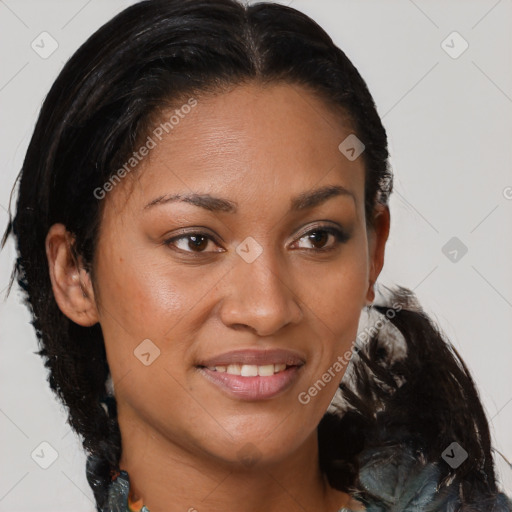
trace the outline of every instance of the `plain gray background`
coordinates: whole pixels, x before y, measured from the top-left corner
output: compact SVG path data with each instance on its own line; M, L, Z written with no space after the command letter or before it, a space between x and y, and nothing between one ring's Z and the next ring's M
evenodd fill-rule
M388 0L289 0L281 2L306 12L322 25L358 68L372 92L389 137L396 186L391 201L392 225L384 269L378 283L399 284L414 289L427 312L440 324L473 373L491 424L494 447L512 460L512 378L509 365L512 361L512 143L512 0ZM42 361L34 352L38 348L28 312L22 303L16 286L7 300L0 302L0 427L1 431L0 512L95 511L93 496L85 477L85 457L76 438L65 421L66 415L49 390ZM87 37L132 1L115 0L0 0L0 107L1 111L0 162L0 227L5 228L10 191L21 164L43 99L64 63ZM12 240L0 254L0 292L6 288L15 254ZM496 460L506 493L512 494L512 470L497 453ZM41 442L50 443L57 457L48 469L41 468L30 455L35 451L51 458L52 450ZM52 40L41 32L47 32L59 47L44 59L30 45L46 37L45 49L51 49Z

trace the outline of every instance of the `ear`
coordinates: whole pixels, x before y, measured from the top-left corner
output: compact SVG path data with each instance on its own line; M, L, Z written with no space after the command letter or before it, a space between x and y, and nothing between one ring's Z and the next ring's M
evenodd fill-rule
M369 282L369 286L366 299L369 304L373 303L375 296L374 285L382 269L384 263L385 247L389 235L390 227L390 214L388 206L378 203L374 210L374 220L373 227L369 230L369 234L368 238L369 242L369 259L370 263Z
M63 224L54 224L48 232L46 239L46 251L52 288L57 303L62 313L74 322L82 326L91 326L97 323L99 318L96 306L91 278L81 263L81 258L77 258L73 250L74 239Z

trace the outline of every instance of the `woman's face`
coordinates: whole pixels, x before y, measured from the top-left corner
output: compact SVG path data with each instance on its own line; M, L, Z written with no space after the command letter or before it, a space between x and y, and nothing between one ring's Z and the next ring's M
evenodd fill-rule
M104 336L118 407L122 437L135 430L148 438L163 440L202 457L235 462L248 457L268 461L282 459L316 435L315 428L328 407L347 366L344 354L352 348L362 307L372 298L369 287L380 271L386 234L365 231L363 158L348 159L337 147L353 130L306 89L282 84L264 88L255 84L236 87L229 93L202 99L160 138L135 170L106 195L94 265L95 303ZM201 195L203 199L185 200L190 195Z

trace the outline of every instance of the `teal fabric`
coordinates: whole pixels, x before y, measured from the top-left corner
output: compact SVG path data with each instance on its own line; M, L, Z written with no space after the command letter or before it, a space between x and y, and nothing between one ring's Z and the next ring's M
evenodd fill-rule
M360 457L359 479L361 486L366 492L353 494L355 498L364 502L367 512L487 512L512 512L512 500L501 492L493 494L478 492L475 488L470 504L461 505L458 483L442 485L440 465L447 463L443 460L427 461L422 452L414 451L408 444L397 444L364 450Z

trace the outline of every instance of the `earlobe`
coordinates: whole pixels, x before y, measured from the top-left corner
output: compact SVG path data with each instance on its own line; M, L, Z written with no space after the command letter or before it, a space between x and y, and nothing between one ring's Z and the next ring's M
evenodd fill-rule
M374 287L375 283L374 282L370 282L369 285L366 298L367 304L365 305L369 306L372 305L375 298L375 292Z
M54 296L60 310L69 318L76 323L83 326L92 326L98 322L98 316L91 279L89 274L76 256L73 249L74 239L63 224L54 224L48 232L46 239L46 252L49 268L49 272Z

